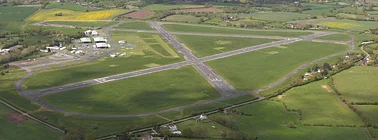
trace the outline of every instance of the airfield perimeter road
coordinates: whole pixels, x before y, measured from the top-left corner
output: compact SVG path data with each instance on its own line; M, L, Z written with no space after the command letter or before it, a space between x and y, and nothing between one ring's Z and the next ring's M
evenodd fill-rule
M116 117L136 117L154 115L176 110L179 110L195 106L217 102L226 99L248 94L255 93L271 88L272 88L286 80L296 73L310 65L335 56L344 54L353 50L354 48L354 38L351 38L351 41L347 42L313 40L317 42L330 42L343 44L347 44L351 47L349 50L321 58L317 60L302 65L277 81L263 88L247 92L236 91L233 87L222 78L214 73L211 68L204 64L204 62L215 60L240 54L276 46L297 42L302 40L313 41L312 39L322 36L333 34L336 32L316 32L311 35L304 36L297 38L288 38L278 41L244 48L201 58L197 58L188 48L184 46L174 38L157 23L151 23L151 25L157 29L170 43L174 43L173 47L179 51L184 56L187 61L167 65L151 68L130 72L110 76L66 85L45 89L30 91L25 91L22 87L22 82L28 77L32 75L31 72L16 82L15 85L17 92L51 110L68 114L93 117L105 117L109 118ZM43 95L55 93L90 86L104 83L138 76L157 72L181 67L191 65L197 69L199 73L203 75L220 93L222 97L217 99L198 102L193 104L186 105L161 111L138 114L102 115L104 114L90 114L66 111L50 105L40 99ZM111 27L106 28L106 32L112 31ZM112 44L115 42L111 39Z

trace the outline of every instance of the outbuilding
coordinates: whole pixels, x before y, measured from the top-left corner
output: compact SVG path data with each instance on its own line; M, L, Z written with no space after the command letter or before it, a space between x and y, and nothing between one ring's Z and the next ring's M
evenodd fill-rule
M95 43L106 43L107 41L105 38L101 37L93 37Z
M92 42L90 38L80 38L81 43L91 43Z
M110 44L102 43L96 43L95 46L96 44L96 48L110 48L111 47Z

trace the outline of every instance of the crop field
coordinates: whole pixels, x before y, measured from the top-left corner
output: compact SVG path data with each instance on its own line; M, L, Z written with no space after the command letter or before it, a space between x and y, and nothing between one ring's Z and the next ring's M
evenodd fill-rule
M151 11L155 11L170 10L182 9L197 8L202 8L205 6L201 5L175 5L159 4L152 4L154 5L149 5L143 8L142 10Z
M144 22L129 22L121 24L115 28L128 29L144 30L153 30L153 29L148 23Z
M277 40L269 39L245 38L229 37L217 37L203 36L181 35L176 35L177 38L188 47L197 55L201 57L206 56L213 55L219 53L225 52L238 49L252 46L271 42L275 41Z
M10 115L15 115L15 112L11 110L5 106L1 104L0 105L0 139L9 140L14 140L19 139L17 140L26 139L36 139L43 140L60 139L60 137L64 134L62 134L43 125L37 123L32 120L28 120L28 119L24 120L18 124L7 119Z
M145 11L134 11L136 12L129 13L124 16L127 17L135 19L144 19L149 17L153 15L154 13L155 12Z
M10 22L0 22L0 33L3 32L17 32L23 30L20 27L24 24L26 23L24 22L20 22L12 21Z
M9 22L10 21L22 21L34 13L37 9L36 7L1 7L0 10L0 21L5 21Z
M199 12L204 13L217 13L221 12L221 10L214 8L195 8L194 9L190 9L176 10L173 11L177 12L182 12L195 13Z
M67 2L69 3L51 3L46 6L45 9L63 9L76 11L85 12L88 10L89 11L99 10L98 9L92 8L90 8L76 4L72 3Z
M327 19L319 19L315 20L309 20L295 21L293 22L297 22L305 24L313 24L326 26L331 28L339 29L343 29L355 31L362 31L373 28L377 28L378 26L376 23L377 22L367 21L363 21L345 20Z
M231 57L208 62L209 65L214 68L215 71L221 75L227 80L236 88L240 90L254 90L265 86L281 78L296 68L305 63L345 50L347 50L348 46L339 44L319 43L301 41L283 46L278 46L247 53Z
M304 14L308 14L320 16L329 14L332 9L340 6L336 5L337 4L322 4L306 3L302 3L303 7L306 8L311 8L311 10L309 10L303 11Z
M178 32L185 32L204 33L210 33L229 34L234 34L253 35L257 35L276 36L295 37L312 34L311 32L290 31L284 31L264 30L246 30L240 29L222 28L218 27L200 26L187 25L171 24L164 24L163 27L169 31Z
M194 68L188 66L177 69L150 74L128 79L106 83L99 85L77 89L60 93L47 95L41 98L45 101L53 105L69 111L81 112L99 114L117 114L140 113L155 111L177 107L177 106L189 104L204 100L213 99L219 96L217 92L198 74Z
M367 118L371 123L373 125L378 126L378 106L376 105L359 105L355 108L357 108L357 110L361 112L363 116Z
M62 9L48 9L44 10L39 11L28 19L28 20L33 21L41 21L50 20L54 21L58 20L63 21L68 20L108 20L116 16L126 12L126 10L118 9L105 10L86 12L82 12L70 10ZM62 13L62 16L56 16L57 13Z
M197 17L189 15L172 15L167 17L161 20L166 21L171 21L178 22L193 23L198 23L200 21L200 17Z
M162 40L158 34L154 34L140 33L141 34L122 32L112 32L113 39L117 42L120 40L125 40L130 42L127 43L135 44L138 46L133 49L121 49L120 51L126 53L128 57L109 58L94 62L67 67L37 72L29 78L25 80L24 84L25 88L32 89L38 89L56 86L96 78L127 72L148 68L172 63L182 61L182 60L174 50L163 40ZM157 43L148 44L142 41L146 38L156 39ZM152 48L148 45L152 45L154 44L159 44L163 48ZM167 54L168 52L171 56L165 56L162 54ZM145 38L141 38L141 36Z
M109 23L109 22L93 21L79 21L81 22L77 21L52 21L48 22L44 22L50 24L66 25L76 26L87 27L100 27L105 25Z
M235 109L249 115L225 115L217 114L213 116L222 116L227 118L231 118L235 123L238 130L243 132L251 137L258 136L258 139L271 140L278 139L282 140L305 139L313 139L315 140L320 139L324 140L345 139L367 139L362 128L357 127L355 128L329 127L304 126L297 122L299 116L295 113L286 112L283 107L282 102L270 101L263 101L257 103L241 107ZM291 128L287 125L291 122L297 128ZM208 130L210 134L210 132L215 130Z
M350 37L348 35L344 34L331 34L333 35L329 35L316 38L316 39L327 40L344 41L349 41L350 39Z
M327 85L328 81L326 80L308 84L300 87L294 88L284 93L281 99L286 104L289 109L298 109L302 111L302 118L301 122L304 124L316 124L339 125L355 125L358 127L364 124L363 123L359 116L355 113L343 103L332 89Z
M309 15L296 13L284 12L263 12L259 13L247 14L241 15L241 17L245 17L247 18L251 17L256 20L269 21L290 21L299 19L303 19L307 17Z
M334 79L335 85L338 90L343 96L347 100L351 102L377 102L378 100L378 92L377 88L378 88L375 82L371 82L378 78L378 68L376 67L352 67L352 68L342 72L334 76Z

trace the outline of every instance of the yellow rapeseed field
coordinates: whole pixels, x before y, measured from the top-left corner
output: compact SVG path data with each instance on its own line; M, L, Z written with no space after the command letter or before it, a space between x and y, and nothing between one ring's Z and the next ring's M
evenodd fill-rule
M325 22L320 24L322 24L322 25L333 28L345 28L343 29L348 28L359 26L358 24L345 22Z
M42 10L38 12L29 18L30 21L36 21L55 20L106 20L111 18L115 16L123 13L127 11L119 9L104 10L87 12L81 12L69 10L59 9L50 9L48 10ZM64 15L60 16L55 16L56 13L61 13Z

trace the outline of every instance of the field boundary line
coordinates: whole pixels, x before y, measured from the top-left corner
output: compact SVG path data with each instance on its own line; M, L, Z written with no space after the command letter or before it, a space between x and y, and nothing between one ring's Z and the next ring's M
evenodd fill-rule
M67 132L59 128L58 127L46 122L39 119L31 115L26 112L22 111L16 107L12 105L1 99L0 98L0 103L4 105L12 110L17 112L31 119L32 120L33 120L38 123L55 130L64 134Z

